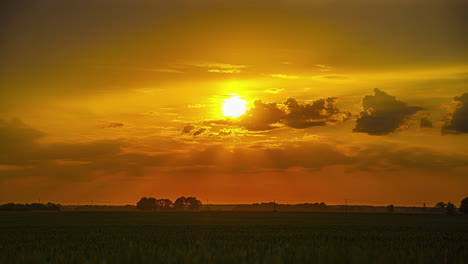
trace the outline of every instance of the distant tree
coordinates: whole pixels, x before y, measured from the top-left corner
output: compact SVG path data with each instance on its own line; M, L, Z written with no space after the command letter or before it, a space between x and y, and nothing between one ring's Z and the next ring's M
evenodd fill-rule
M195 197L187 197L186 200L187 208L190 210L199 210L201 208L202 202Z
M173 206L173 202L171 200L167 199L160 199L156 200L156 208L163 210L165 210L169 209Z
M459 207L460 212L462 212L464 214L468 214L468 197L464 199L461 202L460 209Z
M456 206L453 203L449 202L448 202L446 206L446 211L448 215L452 215L455 214L456 210Z
M144 197L143 198L142 197L138 203L137 201L136 207L137 209L142 210L152 210L156 209L156 199L153 197L148 197L150 198Z
M443 202L440 202L436 204L435 207L436 209L441 210L445 210L447 206L447 204Z
M183 196L176 199L173 205L175 209L179 210L183 210L187 209L192 210L196 210L200 209L202 204L200 200L199 200L195 197L185 197Z
M386 207L388 212L393 213L394 211L394 205L389 205Z
M21 204L7 203L9 204L0 205L0 211L60 211L63 207L59 204L55 204L50 202L46 204L39 203L25 204Z
M186 200L187 198L183 196L178 198L177 198L174 203L174 208L178 210L182 210L186 208Z

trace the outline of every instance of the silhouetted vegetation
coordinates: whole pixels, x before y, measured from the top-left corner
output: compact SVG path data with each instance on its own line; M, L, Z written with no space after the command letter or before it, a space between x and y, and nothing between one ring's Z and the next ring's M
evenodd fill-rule
M136 207L137 209L142 210L155 210L156 208L156 199L152 197L146 198L148 197L142 197L138 203L137 201Z
M40 203L23 204L19 203L17 204L13 203L9 203L1 205L0 206L0 211L58 211L62 210L62 206L60 204L50 203L50 202L46 204Z
M453 203L449 202L448 203L442 202L438 202L434 207L437 212L444 212L449 215L452 215L456 213L457 209L455 205Z
M464 214L468 214L468 197L466 197L466 198L462 200L460 206L459 211Z
M442 202L438 202L435 206L436 209L445 210L447 205L446 203Z
M389 205L386 207L388 212L391 213L393 213L395 209L394 206L395 205Z
M240 205L235 206L232 210L237 211L318 211L326 211L328 206L324 203L305 203L289 205L290 204L280 204L273 202L269 202L267 203L259 203Z
M448 215L452 215L456 213L456 209L457 209L455 205L453 203L449 202L448 201L446 208L446 212Z
M137 202L136 207L137 209L142 210L152 211L157 210L199 210L202 204L200 200L195 197L185 197L183 196L176 199L174 203L168 199L157 199L153 197L148 197L150 198L145 197L141 198L139 202Z

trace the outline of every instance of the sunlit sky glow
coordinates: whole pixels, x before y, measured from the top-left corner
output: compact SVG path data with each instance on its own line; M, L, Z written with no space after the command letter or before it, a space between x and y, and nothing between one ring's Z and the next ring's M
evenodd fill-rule
M244 114L247 110L247 101L238 96L233 96L225 100L222 104L222 111L224 116L229 117L238 117Z
M271 201L289 203L321 201L338 204L349 198L367 204L423 205L443 201L455 202L466 196L468 181L468 34L467 1L408 0L380 1L363 0L341 1L318 0L228 1L86 1L1 1L2 15L0 57L0 202L54 201L64 203L93 200L97 203L133 203L144 195L173 199L184 194L217 203L245 203Z

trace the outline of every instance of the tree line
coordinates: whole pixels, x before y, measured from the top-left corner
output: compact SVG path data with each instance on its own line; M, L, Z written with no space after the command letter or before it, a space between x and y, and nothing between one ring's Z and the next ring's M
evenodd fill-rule
M19 204L13 203L9 203L1 205L0 206L0 211L58 211L62 210L62 206L60 204L56 204L50 202L46 204L42 203L35 203L27 204L29 203L24 204L18 203Z
M322 203L312 203L290 204L279 204L275 202L269 202L267 203L258 203L238 205L233 208L234 211L318 211L316 212L322 211L326 211L328 207L325 203L321 202Z
M144 197L139 200L136 204L136 208L140 210L152 211L159 210L198 210L202 207L202 202L195 197L185 197L183 196L178 198L173 202L169 199L157 199L153 197Z
M439 202L432 208L424 208L425 211L433 213L445 213L449 215L453 215L457 213L457 209L460 213L464 214L468 214L468 196L461 201L460 206L461 207L457 208L456 205L450 202L444 203L446 202ZM393 213L395 209L394 205L389 205L386 207L388 212Z

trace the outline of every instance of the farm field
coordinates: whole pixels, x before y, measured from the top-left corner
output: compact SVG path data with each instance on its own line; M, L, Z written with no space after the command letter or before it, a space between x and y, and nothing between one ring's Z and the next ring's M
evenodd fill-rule
M439 215L361 214L286 212L245 212L0 212L0 263L465 263L468 258L468 217Z

